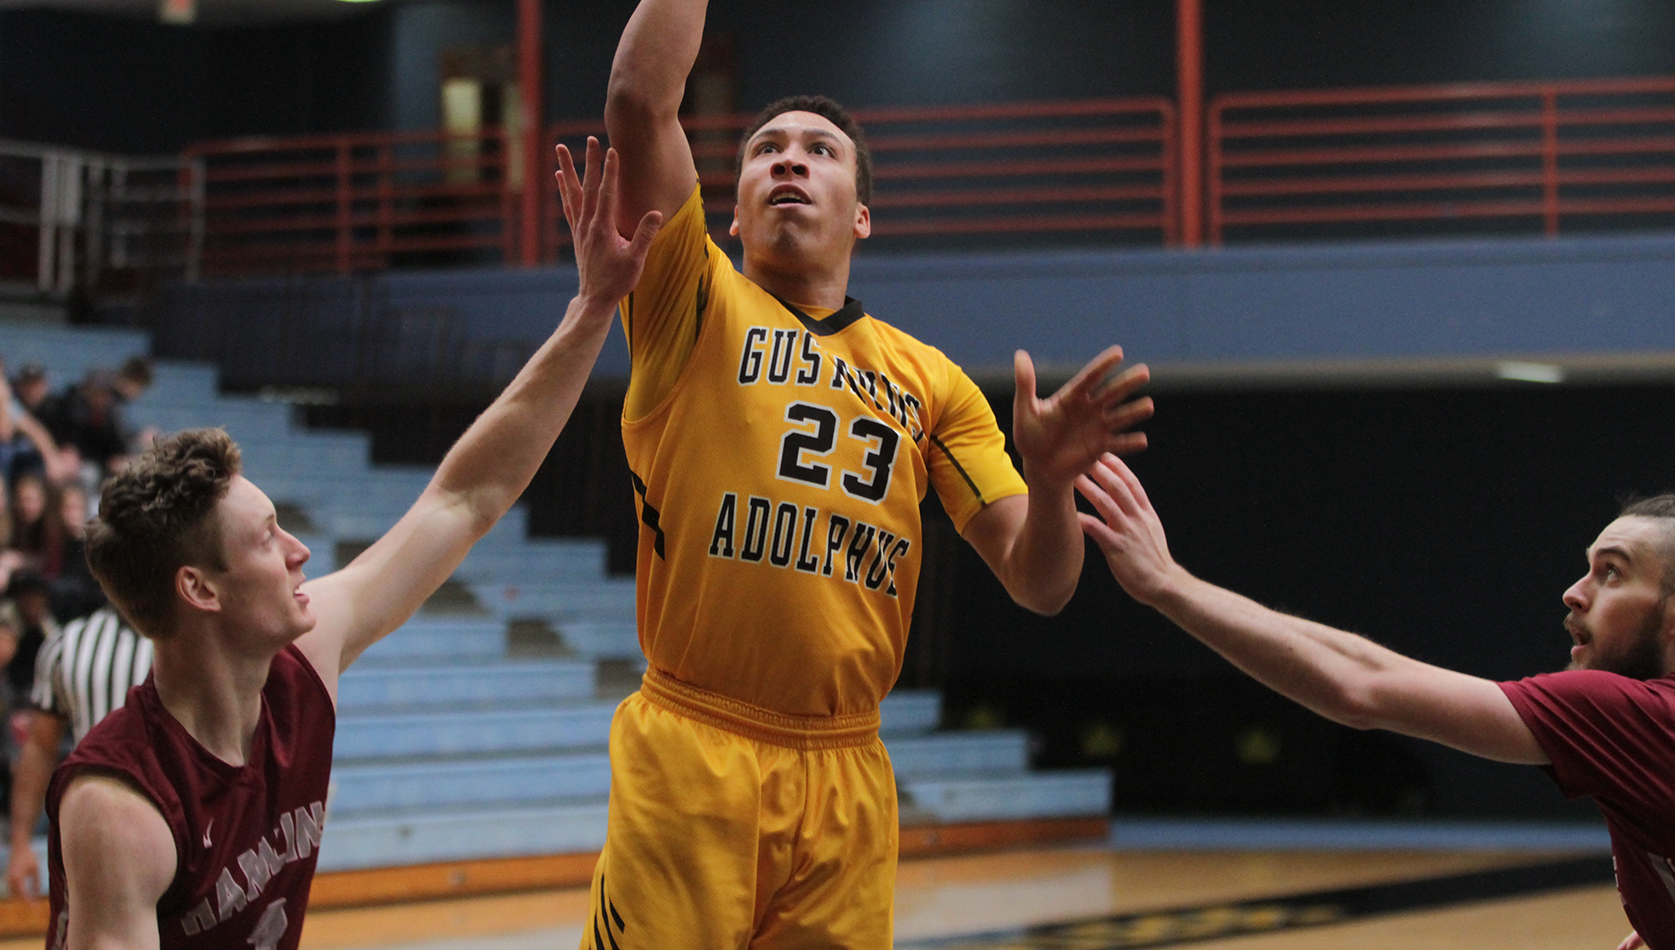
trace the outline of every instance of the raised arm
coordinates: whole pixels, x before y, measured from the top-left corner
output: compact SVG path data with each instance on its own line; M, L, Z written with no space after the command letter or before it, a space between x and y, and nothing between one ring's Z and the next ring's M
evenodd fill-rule
M1351 633L1268 609L1240 595L1197 579L1172 560L1160 521L1137 477L1119 458L1108 456L1076 484L1101 516L1081 515L1084 530L1101 546L1114 576L1133 598L1156 609L1261 683L1334 721L1359 729L1380 728L1438 742L1484 758L1516 763L1544 764L1550 761L1510 701L1494 682L1418 662Z
M119 779L102 775L85 775L73 781L65 793L59 809L59 832L69 899L68 950L156 950L160 943L156 907L176 873L176 846L165 820L154 804Z
M604 117L610 144L622 157L622 197L615 220L622 235L632 234L644 213L658 210L666 221L686 202L696 183L696 170L690 146L678 117L688 75L696 60L702 39L707 0L642 0L630 19L617 48L608 87Z
M576 242L581 287L560 324L508 386L450 450L418 500L391 530L341 571L303 585L313 603L318 625L297 641L334 695L337 675L369 645L398 627L447 579L468 551L519 498L572 412L608 331L617 303L637 282L647 249L662 219L650 212L640 222L632 242L622 239L613 225L618 171L614 152L601 159L598 141L589 139L585 182L577 180L567 152L560 155L562 193Z
M1015 353L1014 440L1022 459L1028 494L996 500L968 522L964 534L1019 605L1043 615L1057 614L1074 594L1082 567L1084 543L1074 503L1074 481L1105 452L1137 452L1146 446L1145 434L1126 431L1151 416L1153 408L1150 398L1129 399L1150 377L1144 364L1108 379L1122 360L1122 349L1113 346L1098 356L1050 398L1037 398L1034 365L1026 352Z

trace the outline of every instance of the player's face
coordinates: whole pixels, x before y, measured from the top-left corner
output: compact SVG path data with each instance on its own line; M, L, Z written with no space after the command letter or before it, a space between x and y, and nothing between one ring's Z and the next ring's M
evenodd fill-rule
M1668 669L1666 657L1670 628L1670 599L1664 597L1661 588L1666 562L1662 550L1667 526L1663 519L1624 517L1609 524L1588 551L1589 571L1564 594L1564 602L1571 611L1564 622L1573 639L1570 668L1604 670L1644 680L1662 676Z
M795 266L801 260L820 261L833 254L847 258L855 241L870 235L870 212L857 201L856 182L857 154L854 142L828 119L813 113L793 111L774 117L753 135L745 147L732 233L740 238L748 256L775 266Z
M264 493L241 475L233 479L227 494L219 504L226 571L214 574L222 599L223 618L240 634L287 643L311 629L315 622L307 595L299 590L305 578L301 568L311 555L308 548L278 525L274 506Z

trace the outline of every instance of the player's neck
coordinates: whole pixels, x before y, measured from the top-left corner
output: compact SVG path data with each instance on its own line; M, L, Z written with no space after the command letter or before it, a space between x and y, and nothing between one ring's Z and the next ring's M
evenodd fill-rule
M163 706L206 751L230 765L243 766L249 758L261 711L261 694L272 661L238 657L183 639L155 642L153 665L154 683Z
M744 275L750 280L781 299L801 307L835 311L843 307L846 300L850 264L847 255L840 263L822 266L810 266L801 262L791 266L781 265L773 261L747 256L744 263Z

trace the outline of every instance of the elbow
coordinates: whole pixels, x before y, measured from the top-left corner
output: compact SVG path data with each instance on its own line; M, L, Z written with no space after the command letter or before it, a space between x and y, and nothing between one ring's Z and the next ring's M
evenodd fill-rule
M1383 692L1376 681L1369 679L1361 679L1354 682L1338 684L1326 697L1317 711L1340 724L1363 731L1387 727L1389 719L1383 697Z
M1044 617L1052 617L1058 615L1067 606L1075 592L1075 585L1071 584L1068 588L1044 590L1014 586L1009 592L1014 602L1025 609Z

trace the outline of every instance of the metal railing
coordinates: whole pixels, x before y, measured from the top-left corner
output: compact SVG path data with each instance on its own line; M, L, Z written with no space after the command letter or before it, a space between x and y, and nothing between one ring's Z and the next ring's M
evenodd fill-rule
M971 106L856 110L874 160L872 210L873 240L910 244L918 239L961 240L1003 235L1015 239L1080 237L1098 242L1118 241L1174 244L1178 226L1174 107L1162 97ZM713 237L726 246L734 205L738 139L755 115L731 115L686 119ZM560 123L551 136L576 150L589 134L603 136L602 122ZM565 247L569 237L559 222L559 208L550 205L546 237L550 247Z
M195 272L210 275L328 271L342 273L460 261L513 261L521 171L499 128L468 136L440 132L347 134L200 143L189 148L184 157L186 172L193 184L203 225Z
M240 140L197 144L175 159L133 159L0 141L0 281L61 299L77 291L140 288L158 278L321 272L352 274L398 267L513 264L521 259L521 196L526 178L540 191L539 261L565 256L568 240L547 168L530 177L498 128L476 133L366 133ZM1352 237L1675 227L1675 77L1226 94L1207 108L1205 222L1210 241ZM874 154L873 245L895 248L1137 243L1172 246L1183 232L1175 111L1169 100L1149 98L858 111ZM729 115L687 122L712 232L725 246L733 208L733 156L747 116ZM556 124L547 138L576 146L603 128L595 121Z
M1599 227L1669 227L1675 224L1675 78L1511 83L1227 94L1213 100L1208 111L1208 233L1212 242L1251 237L1316 237L1336 234L1451 233L1461 230L1539 230L1545 234Z
M425 264L515 262L523 175L497 129L475 136L431 133L384 133L227 141L195 145L185 153L186 173L200 202L192 215L203 222L195 273L210 275L323 271L346 273ZM1172 109L1166 100L1153 98L860 112L875 160L874 233L879 239L901 241L983 235L1062 236L1172 243L1176 228ZM752 117L731 115L687 122L715 235L724 243L732 212L733 158L739 132ZM544 211L539 259L554 261L569 244L549 174L535 178ZM601 122L554 125L548 139L579 147L588 134L603 135Z
M120 293L140 288L155 279L188 276L194 232L192 195L182 189L178 158L135 158L0 140L0 282L38 296L63 299L86 289Z

